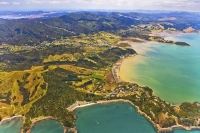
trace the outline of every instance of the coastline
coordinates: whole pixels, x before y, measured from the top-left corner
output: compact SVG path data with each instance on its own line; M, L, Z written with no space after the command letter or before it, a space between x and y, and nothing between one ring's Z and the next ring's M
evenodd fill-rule
M157 129L158 132L168 132L173 131L178 128L184 129L187 130L200 130L200 127L198 126L191 126L189 127L181 125L176 122L176 125L170 126L172 127L164 128L160 127L160 125L155 123L151 119L148 115L140 110L138 106L134 105L131 101L123 99L119 99L121 100L113 100L115 101L111 100L110 102L108 101L102 103L122 102L126 102L129 103L134 107L137 109L138 113L142 115L151 122L153 126ZM152 42L150 41L140 42L141 45L138 47L134 47L135 41L134 43L128 40L126 40L126 44L127 43L132 46L132 48L139 54L135 54L133 57L135 58L134 56L139 55L143 56L144 53L149 50L153 50L148 46L144 48L143 46L147 44L149 44ZM176 31L178 32L171 32L167 33L169 32L152 33L151 35L156 36L169 37L169 34L177 35L180 34L184 34L184 32L180 32ZM131 58L124 58L122 62L121 63L121 64L118 69L119 69L120 72L118 77L121 78L122 73L123 74L120 70L122 70L121 67L124 60L127 60ZM153 91L153 95L156 96L154 93ZM120 79L118 79L122 81L124 80ZM176 105L179 106L181 105ZM99 104L98 102L97 104ZM101 102L100 104L102 104ZM89 104L88 106L90 106ZM138 52L139 50L139 53ZM124 69L125 71L125 68Z
M112 72L113 78L114 78L116 83L123 82L123 79L122 81L120 74L121 76L121 66L124 61L125 60L129 58L131 58L137 55L137 53L130 56L126 57L123 57L115 63L112 67Z
M194 129L200 130L200 127L190 126L192 127L186 127L178 124L170 127L168 128L162 128L157 124L152 121L150 117L140 110L138 106L134 105L131 101L123 99L118 99L120 100L110 100L108 101L106 100L95 102L77 101L78 102L68 107L70 111L74 111L75 109L98 104L106 104L120 102L124 102L129 103L136 108L137 108L137 112L139 113L149 120L156 129L158 129L159 132L164 131L173 131L175 129L179 128L189 130L196 130ZM131 58L137 55L138 54L134 54L133 56L124 57L119 60L113 65L112 69L112 73L116 73L116 83L121 82L123 82L120 75L121 66L124 60ZM30 133L32 128L36 123L41 121L46 120L52 119L57 121L59 120L53 117L49 116L50 117L45 117L33 119L33 121L31 125L29 130L25 133ZM69 131L76 131L75 133L77 133L78 132L73 128L67 129L63 124L64 123L60 122L62 125L64 130L64 132ZM15 117L7 118L5 120L7 119L11 121L12 120L17 117L23 117L21 116L13 116ZM0 126L3 123L4 119L0 122ZM113 77L115 77L114 74ZM81 102L83 103L78 103ZM147 41L146 43L148 43Z
M79 101L77 101L73 104L67 108L66 109L72 112L77 109L79 108L88 107L86 106L91 106L99 104L106 104L120 102L125 102L130 104L137 109L137 112L146 118L153 126L157 131L158 132L168 132L173 131L178 128L188 130L200 130L200 127L191 126L189 127L181 125L177 123L175 123L177 124L167 128L163 128L159 126L161 125L154 123L148 115L140 110L138 106L134 105L131 101L123 99L119 99L115 100L103 100L95 102ZM141 55L148 50L153 50L149 47L146 48L143 46L153 42L149 41L144 41L146 42L141 42L139 43L143 45L141 45L137 48L140 49L140 53L139 54L135 54L132 56L123 57L120 59L114 64L113 63L112 72L113 76L116 82L116 83L120 82L124 82L123 81L120 76L121 66L124 61L124 60L129 59L134 57L134 59L136 55ZM75 133L77 133L76 126L73 128L68 129L64 128L68 131L71 131ZM131 44L131 46L133 46L135 42L134 43L130 42ZM130 47L132 48L138 52L134 47ZM47 118L44 118L40 120L44 120ZM58 120L54 118L52 118L55 120ZM153 95L155 96L154 92ZM36 120L35 123L37 122ZM26 132L29 133L31 132ZM178 34L177 32L176 34ZM39 119L38 121L40 121Z
M79 101L77 101L66 109L69 111L73 111L72 112L77 109L80 108L86 107L89 106L97 105L101 104L100 105L112 103L122 102L131 104L134 108L135 107L138 113L146 118L153 126L157 131L158 132L169 132L173 131L178 128L188 130L200 130L200 127L196 127L194 126L188 127L181 125L178 124L167 128L163 128L159 126L161 125L154 123L148 115L141 111L138 106L134 105L131 101L124 99L117 99L113 100L102 100L95 102ZM76 132L74 133L78 133L77 132L76 127L72 128L74 132L75 130Z
M17 115L19 116L15 116L3 119L0 121L0 125L2 125L11 121L14 119L19 118L25 118L21 115Z
M118 69L119 69L119 75L121 75L117 77L122 78L119 80L124 81L138 84L142 86L146 86L145 85L141 83L136 80L137 81L130 80L126 74L124 73L128 73L127 71L127 69L128 71L127 66L130 66L130 64L134 66L141 63L141 64L145 64L146 62L145 63L145 58L151 58L153 57L146 56L146 52L151 51L155 51L152 48L152 46L154 42L150 41L146 41L137 43L131 41L127 41L125 42L132 46L130 47L133 49L138 53L133 56L130 56L123 59L123 61L120 65ZM131 74L134 74L135 75L134 71L134 67L132 67L133 71Z
M10 123L9 122L14 120L15 119L22 119L22 124L20 128L20 133L23 133L23 125L25 122L25 117L21 115L16 115L18 116L15 116L3 119L0 121L0 126L4 124Z
M49 117L45 117L39 118L41 117L33 119L32 121L33 121L30 126L30 128L25 132L27 133L31 133L32 129L35 125L36 124L39 122L49 120L55 120L59 122L59 124L60 122L63 128L64 132L64 133L68 130L67 129L62 122L61 122L57 119L51 116L47 116Z
M158 36L165 37L167 35L175 35L182 34L185 32L179 31L163 31L159 32L153 32L150 34L148 35L153 36Z
M146 118L158 132L168 132L173 131L178 128L188 130L200 130L200 127L191 126L189 127L181 125L177 123L175 123L177 124L167 128L163 128L159 126L161 125L155 123L152 120L148 115L140 110L138 106L134 105L131 101L123 99L119 99L115 100L103 100L95 102L79 101L77 101L66 109L73 112L75 109L101 104L107 104L112 103L123 102L131 104L132 106L136 108L138 113ZM144 53L149 50L153 50L149 47L143 47L144 45L148 45L152 43L152 41L136 42L131 42L130 40L120 41L123 42L130 42L132 50L133 49L137 51L135 52L139 52L132 46L137 43L143 44L142 45L138 47L138 48L140 52L138 55L137 53L131 56L123 57L120 59L114 64L113 65L112 70L112 74L116 82L116 83L123 82L120 75L121 75L120 70L121 72L121 66L124 61L128 59L135 58L136 54L138 56L143 56ZM156 34L164 35L168 34L167 35L171 34L173 35L184 34L183 32L161 33L163 32ZM75 133L77 133L76 126L76 124L74 128L67 129L67 128L63 126L65 130L74 132ZM57 120L58 119L51 117L55 120ZM45 118L41 119L43 120L47 119ZM153 94L155 97L154 91ZM180 105L174 104L178 106ZM76 119L76 114L75 117ZM63 125L62 122L61 124ZM166 37L165 35L164 37Z
M119 99L117 100L108 100L94 102L78 101L72 105L67 108L70 111L74 111L75 109L98 104L105 104L119 102L125 102L130 104L137 109L137 112L142 115L151 122L152 125L156 128L158 132L168 132L173 131L178 128L179 128L187 130L200 130L200 127L198 126L185 126L178 124L178 122L175 123L177 124L170 127L164 128L160 127L160 125L155 123L148 115L140 110L138 106L134 105L131 101L123 99ZM142 43L139 44L143 44L138 47L138 49L140 49L140 53L138 55L137 53L135 54L131 57L125 57L116 62L113 66L112 70L113 76L116 82L117 83L124 80L121 79L122 72L121 74L121 66L124 61L125 60L144 53L148 50L153 50L149 47L145 48L143 46L147 44L147 43L151 43L151 41L146 41ZM135 51L138 52L133 46L135 42L133 43L127 40L126 43L130 44ZM172 33L175 34L181 34L178 32L179 33L175 32L177 33ZM166 34L170 34L168 33L163 33ZM153 94L155 97L154 91ZM142 49L139 48L143 47Z

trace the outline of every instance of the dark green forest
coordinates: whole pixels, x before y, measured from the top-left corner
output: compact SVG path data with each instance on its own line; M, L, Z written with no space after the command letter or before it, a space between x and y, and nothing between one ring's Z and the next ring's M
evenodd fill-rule
M164 29L173 28L179 31L183 31L185 29L189 27L193 27L194 29L199 30L200 28L200 15L196 13L177 12L165 13L154 13L150 14L140 13L130 13L108 12L82 12L78 13L70 13L63 16L44 19L45 18L31 19L9 20L0 20L0 44L4 43L14 45L28 45L32 46L41 45L42 42L46 41L50 42L57 39L64 37L79 35L82 33L86 34L90 34L102 31L110 32L125 36L129 36L132 35L137 36L141 36L141 31L136 30L126 33L122 33L121 30L128 30L133 26L137 26L141 24L151 24L155 25L158 24L163 25ZM173 17L177 18L173 20L169 19L162 19L165 18L170 18ZM150 31L147 28L146 31Z

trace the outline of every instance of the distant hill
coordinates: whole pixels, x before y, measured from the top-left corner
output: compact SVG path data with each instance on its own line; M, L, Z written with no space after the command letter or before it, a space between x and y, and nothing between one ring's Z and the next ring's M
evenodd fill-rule
M143 24L155 24L153 25L159 24L165 28L163 29L169 29L169 28L181 31L190 27L194 28L196 30L200 30L200 14L194 13L179 12L157 13L130 13L108 12L76 12L74 13L70 13L66 15L58 17L52 17L44 19L45 18L27 19L4 20L0 20L0 44L4 43L14 45L40 45L44 41L52 41L56 39L63 37L78 35L82 33L86 34L95 33L101 31L111 32L119 34L121 30L128 30L132 25L137 26Z

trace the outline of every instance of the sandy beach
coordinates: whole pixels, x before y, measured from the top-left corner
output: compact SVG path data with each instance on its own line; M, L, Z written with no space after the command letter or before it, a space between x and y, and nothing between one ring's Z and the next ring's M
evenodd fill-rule
M194 126L190 127L186 127L178 124L168 128L162 128L157 124L152 121L150 117L140 110L138 106L134 105L131 101L122 99L118 99L114 100L104 100L93 102L81 101L77 101L66 109L69 111L74 111L76 109L89 106L100 104L106 104L119 102L123 102L131 104L132 106L136 108L138 113L142 115L152 123L152 124L159 132L164 131L172 131L177 128L181 128L187 130L191 130L195 129L199 130L200 128L200 127L196 127ZM50 116L48 117L39 117L35 119L31 120L33 121L31 125L29 130L25 133L31 133L31 131L35 124L41 121L52 119L52 120L56 120L59 121L55 118ZM14 119L18 118L22 118L24 121L24 117L22 116L14 116L14 117L3 119L0 123L0 125L6 122L8 122ZM73 131L71 132L77 133L76 127L74 128L68 128L68 129L61 123L63 127L65 133L67 131ZM23 133L23 130L21 130L21 133Z
M117 99L115 100L105 100L94 102L81 101L77 101L73 104L67 108L67 110L72 111L74 111L76 109L89 106L100 104L106 104L119 102L123 102L131 104L132 106L136 108L138 113L142 115L151 122L154 127L159 131L157 132L173 131L174 129L181 128L187 130L200 129L200 127L196 127L194 126L190 127L186 127L182 125L177 124L177 125L172 126L168 128L161 128L160 125L153 122L150 117L140 110L138 106L134 105L131 101L122 99Z
M167 31L157 32L153 32L150 34L148 35L151 36L159 36L163 37L167 35L177 35L185 32L179 31L172 31L168 30L170 31L165 30Z
M20 115L17 116L15 116L8 118L3 119L0 121L0 125L7 123L13 120L14 119L19 119L17 118L24 119L24 117Z
M143 59L144 59L144 56L147 51L152 51L154 50L150 47L152 46L151 44L156 42L147 41L139 38L129 38L122 40L118 41L116 45L122 43L126 43L130 45L132 49L134 49L137 53L131 56L125 57L123 57L113 65L112 69L112 73L116 83L126 81L128 82L132 82L132 80L130 81L127 77L125 76L128 76L123 74L127 73L127 66L128 66L134 62L135 65L139 63L145 63ZM139 41L137 42L135 42L131 40L134 39Z
M126 60L129 58L131 58L137 55L138 54L134 54L134 55L128 57L124 57L122 58L117 62L113 65L112 70L112 74L114 78L116 83L123 82L124 82L121 77L121 66L125 59Z
M133 49L138 53L134 55L134 56L121 59L114 65L112 71L115 78L116 82L125 81L126 81L130 82L123 73L127 73L127 66L130 65L130 61L131 63L131 65L135 65L139 63L141 63L145 64L144 57L147 58L152 58L144 55L147 51L153 51L152 44L153 43L158 43L156 42L151 42L147 41L143 42L133 42L130 40L123 40L125 41L120 41L120 43L127 43L132 46ZM140 110L138 106L136 106L130 101L122 99L118 99L120 100L101 101L89 103L85 102L86 103L77 102L68 108L68 110L73 111L77 108L86 107L84 106L89 106L97 104L104 104L116 102L125 102L129 103L133 106L137 108L138 113L139 113L149 120L154 126L158 131L172 131L177 128L182 128L188 130L196 129L200 129L200 127L194 127L196 126L190 127L186 127L182 125L178 124L168 128L161 128L160 125L153 122L150 117ZM171 33L157 33L156 36L163 36L167 38ZM142 87L143 85L136 80L136 82L134 79L134 82L141 85ZM173 32L172 34L181 34L178 32ZM173 36L172 38L168 38L173 40ZM130 81L133 82L133 79ZM134 72L134 69L133 70ZM154 96L154 93L153 94Z
M119 67L118 65L119 71L119 76L121 81L133 82L138 84L142 86L143 86L143 84L138 82L135 78L135 80L133 79L130 80L129 76L131 76L126 74L129 73L127 68L131 66L132 71L131 74L137 74L135 73L134 72L134 66L136 66L138 64L143 64L147 63L143 60L146 58L152 58L145 55L147 51L153 51L152 46L153 45L155 45L156 42L145 41L143 42L134 42L127 40L122 42L127 43L132 46L130 47L133 49L138 53L134 55L134 56L123 59L123 63L122 61ZM153 42L154 44L152 44Z
M131 101L122 99L118 99L114 100L107 100L94 102L78 101L77 101L72 105L67 108L67 110L72 111L74 111L76 109L89 106L100 104L106 104L119 102L123 102L131 104L131 105L137 109L138 113L142 115L150 121L154 126L156 128L160 131L164 131L167 129L162 130L164 129L160 128L160 126L154 123L149 116L148 116L143 112L140 110L138 106L134 105Z
M1 125L11 122L9 121L13 121L15 119L22 119L23 121L21 128L21 131L19 132L23 133L23 125L25 121L25 117L21 115L17 115L19 116L15 116L8 118L3 119L0 121L0 125Z
M116 83L125 81L130 82L129 79L127 79L125 74L127 70L127 66L129 66L130 64L130 62L132 62L131 65L136 65L136 64L140 63L144 63L145 64L144 58L151 58L147 56L144 57L144 54L148 51L153 51L152 46L151 44L156 42L147 42L149 41L141 42L133 42L129 40L124 40L126 41L120 41L123 43L127 43L132 46L132 48L138 53L131 56L122 58L117 62L113 65L112 69L112 73ZM134 107L137 109L138 113L142 115L150 121L155 128L159 131L171 131L175 129L176 128L182 128L188 130L196 129L200 129L200 127L194 127L196 126L189 127L185 127L181 125L178 124L168 128L161 128L160 125L157 124L152 121L150 117L140 110L138 106L134 105L131 101L122 99L118 99L116 100L105 100L94 102L81 101L77 101L66 109L73 112L76 109L88 106L90 106L98 104L106 104L120 102L124 102L129 103ZM29 130L25 133L31 133L31 130L35 124L41 121L51 119L59 121L55 118L50 116L48 117L39 117L35 119L32 120L32 123ZM16 118L20 118L22 117L24 121L24 117L22 116L15 116L10 118L4 119L0 122L0 125L4 123L8 122ZM68 129L61 123L65 132L68 130L77 132L76 131L75 128ZM137 80L133 80L132 78L131 82L133 82L133 81L141 86L145 86L140 83L137 82ZM160 34L170 34L168 33L158 33L155 35ZM133 72L134 74L134 70L133 68Z

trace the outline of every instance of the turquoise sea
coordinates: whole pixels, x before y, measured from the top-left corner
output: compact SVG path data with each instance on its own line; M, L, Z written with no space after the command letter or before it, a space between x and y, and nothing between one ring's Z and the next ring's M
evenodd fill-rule
M144 86L148 86L153 89L155 95L168 102L173 103L192 102L196 101L200 102L200 34L175 34L171 35L166 35L165 39L180 41L184 41L192 45L190 47L184 46L179 46L171 44L167 44L154 42L147 45L136 44L132 47L136 47L136 51L141 49L145 47L148 47L146 51L141 54L136 56L132 58L125 60L122 65L123 74L121 74L121 78L126 81L134 82L140 85ZM138 45L138 47L135 46Z
M183 130L180 129L178 130L176 130L172 133L200 133L200 130L188 131L181 129Z
M78 133L157 133L157 132L148 120L139 114L136 110L131 104L127 103L117 102L118 103L113 103L98 105L89 106L81 108L75 110L75 113L77 117L76 123L76 127L78 131ZM47 119L49 120L44 120L37 123L34 127L31 133L64 133L61 123L55 120ZM14 120L10 122L2 125L0 125L0 133L20 133L20 128L23 122L18 120ZM200 133L200 130L193 131L189 131L178 129L174 130L176 131L170 133Z
M41 121L37 123L36 123L32 129L31 133L63 133L64 131L63 127L62 127L61 123L55 120L49 119Z
M23 120L20 118L16 118L11 121L4 123L0 125L0 133L20 133L21 128L22 126Z
M200 34L179 34L174 36L169 35L165 38L181 41L185 41L192 45L191 47L183 47L174 45L159 43L153 43L147 48L148 50L141 55L127 60L121 65L126 68L125 79L131 81L138 83L142 85L151 87L154 91L156 95L167 101L171 103L179 103L187 101L191 102L194 101L200 101L200 56ZM90 106L74 110L77 116L76 125L78 133L158 133L154 128L149 121L139 114L133 106L127 103L118 102L118 103L107 104ZM34 127L31 133L62 133L64 132L61 124L54 120L44 120L37 123ZM0 125L0 133L19 133L22 122L21 120L14 120L10 122L2 125ZM189 131L177 129L172 133L200 133L200 130L194 131ZM136 61L137 57L141 59L140 61Z
M77 115L76 126L78 130L78 132L83 133L154 133L156 132L152 125L147 121L144 117L137 113L137 110L128 103L125 103L120 102L116 103L113 103L101 105L97 105L91 106L86 107L75 110L75 114Z
M131 104L127 103L118 102L116 103L111 103L107 104L90 106L82 108L77 109L76 108L75 113L77 117L76 123L76 127L78 131L78 133L157 133L157 132L148 120L139 114L136 109ZM199 131L189 131L178 129L173 132L174 133L200 133L200 129Z

